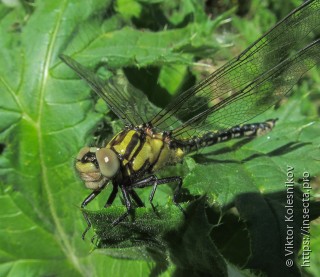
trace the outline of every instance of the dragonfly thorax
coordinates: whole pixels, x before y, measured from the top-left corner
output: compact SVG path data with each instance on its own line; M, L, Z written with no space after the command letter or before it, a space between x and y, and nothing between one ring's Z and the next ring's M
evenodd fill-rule
M107 148L83 147L79 152L75 166L79 173L82 180L84 181L87 188L94 190L101 188L103 186L111 179L116 175L119 170L120 166L120 162L118 157L116 153L112 150Z
M110 141L106 147L114 151L118 156L120 160L120 170L123 178L136 179L136 176L143 176L157 171L170 164L174 164L182 160L184 153L182 149L178 147L170 147L170 138L162 133L157 133L148 127L134 127L134 128L121 131Z

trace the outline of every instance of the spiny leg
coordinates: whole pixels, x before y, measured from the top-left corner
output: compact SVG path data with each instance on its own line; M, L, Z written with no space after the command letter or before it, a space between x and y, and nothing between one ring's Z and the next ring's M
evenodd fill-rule
M103 206L106 208L112 205L112 203L113 203L118 192L118 186L115 184L113 184L113 189L105 205Z
M131 196L138 206L139 207L144 207L144 204L140 198L134 190L128 190L128 192L124 186L119 188L121 188L121 189L127 210L127 212L122 215L111 224L114 226L115 226L125 219L129 214L132 209L130 197Z
M144 188L152 185L153 187L152 191L151 192L149 197L149 201L152 202L154 196L158 183L159 179L155 175L151 175L143 179L138 181L132 184L131 183L130 189L139 188Z
M127 212L126 212L114 221L112 222L112 226L115 226L121 222L128 216L132 209L131 201L128 192L124 186L120 186L121 191L124 199L126 208L127 208Z
M142 188L153 185L153 188L151 192L149 197L149 201L155 213L156 211L156 210L152 202L156 189L158 184L158 180L157 176L153 175L151 175L142 180L135 182L137 183L132 184L130 188L132 192L133 190L134 192L133 188Z
M93 191L90 195L88 195L82 203L81 206L82 209L86 207L97 195L99 195L105 186L107 184L105 184L98 190ZM85 213L84 216L84 217L87 223L87 226L82 235L82 239L84 240L86 234L91 227L91 223L89 219Z
M141 180L134 183L130 186L130 189L139 188L144 188L149 186L153 186L152 190L149 197L150 204L153 206L152 202L158 185L170 183L174 182L178 182L178 185L174 193L173 198L173 202L184 214L184 211L180 204L177 201L178 196L179 196L182 185L182 181L181 177L177 176L162 178L163 179L158 179L156 175L151 175Z
M139 207L143 207L145 205L139 197L133 190L128 192L125 188L120 186L125 202L125 206L127 207L127 212L121 216L111 224L114 226L116 225L126 218L132 209L131 205L131 201L129 196L128 193L132 196L132 199L136 202ZM113 189L104 207L106 208L110 206L111 206L114 201L118 191L118 186L117 184L113 184ZM100 191L95 191L88 196L85 200L82 205L82 209L84 207L90 202L100 193L103 188L102 187ZM85 235L90 228L91 224L88 218L85 216L86 221L88 225L88 226L83 234L83 240Z
M135 201L138 207L145 207L144 203L143 202L138 195L134 190L130 190L128 191L133 200Z

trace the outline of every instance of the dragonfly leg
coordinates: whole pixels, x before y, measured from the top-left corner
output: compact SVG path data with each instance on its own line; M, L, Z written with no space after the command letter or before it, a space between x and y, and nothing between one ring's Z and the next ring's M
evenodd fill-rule
M116 226L117 225L121 222L129 215L132 210L131 200L130 199L129 192L128 192L126 187L122 186L120 186L120 187L127 210L126 212L114 221L112 222L112 226Z
M103 206L106 208L112 205L112 203L113 203L118 192L118 186L115 184L113 184L113 189L105 205Z
M149 186L153 186L152 190L149 197L149 201L152 202L154 196L158 183L159 180L158 180L157 176L153 175L151 175L143 179L138 181L132 184L131 184L130 188L132 189L135 188L144 188Z
M180 209L183 214L185 214L185 212L181 206L178 202L178 198L181 190L182 184L182 178L179 176L172 176L174 177L169 177L158 180L159 184L161 184L173 182L178 182L177 188L175 190L173 196L173 203Z
M138 195L134 190L129 190L129 193L133 200L135 201L138 206L138 207L142 207L146 206L144 204Z
M174 182L178 182L178 185L174 193L173 198L173 202L180 210L184 212L177 200L178 196L179 196L182 185L182 181L181 177L177 176L162 178L163 179L158 179L156 175L151 175L141 180L134 183L130 186L131 189L136 188L144 188L149 186L153 187L149 197L149 201L153 207L152 202L158 185L170 183Z
M105 185L98 190L93 191L90 195L86 197L84 201L82 202L81 207L81 208L85 208L97 195L99 195L102 190L105 186ZM86 234L91 227L91 223L86 214L84 214L84 217L87 223L87 226L82 235L82 239L84 240Z

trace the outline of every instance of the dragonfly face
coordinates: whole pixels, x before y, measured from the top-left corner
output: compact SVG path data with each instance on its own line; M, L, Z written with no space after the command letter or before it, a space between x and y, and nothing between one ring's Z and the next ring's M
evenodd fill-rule
M81 178L85 183L85 184L88 189L96 190L100 189L105 186L107 182L113 178L119 170L120 164L118 157L111 149L91 147L85 147L80 150L78 154L77 159L75 166L79 173Z

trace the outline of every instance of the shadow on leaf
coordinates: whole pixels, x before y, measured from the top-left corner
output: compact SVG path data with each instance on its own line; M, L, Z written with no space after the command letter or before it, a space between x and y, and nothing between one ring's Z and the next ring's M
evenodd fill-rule
M136 209L135 220L128 218L115 227L110 226L112 222L123 213L124 207L111 207L107 209L95 212L83 210L88 216L98 238L96 249L114 257L130 259L144 259L156 263L150 275L157 276L166 270L168 266L168 257L176 267L173 276L214 276L228 276L231 270L240 272L245 269L254 270L256 274L265 273L269 276L300 276L300 270L297 264L298 254L302 245L302 236L300 231L304 224L303 201L306 197L298 187L293 187L289 190L266 194L254 193L246 193L236 196L233 201L224 207L209 206L205 195L185 205L186 217L173 205L157 208L160 217L155 216L152 209L144 208ZM308 214L310 222L320 215L320 204L311 200ZM294 262L293 267L287 267L285 263L289 256ZM290 217L292 212L294 216L294 220ZM295 235L290 237L291 232Z

